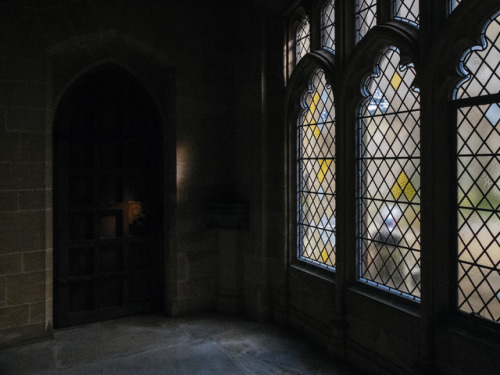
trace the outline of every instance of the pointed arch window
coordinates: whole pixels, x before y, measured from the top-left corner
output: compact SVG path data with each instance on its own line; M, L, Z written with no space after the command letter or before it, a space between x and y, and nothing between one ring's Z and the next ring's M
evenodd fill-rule
M449 0L449 13L450 13L460 4L462 0Z
M331 1L326 1L321 11L321 46L325 49L332 53L335 53L335 5L333 0L329 0Z
M393 0L394 16L395 19L407 22L417 27L418 27L419 23L419 0Z
M304 16L296 31L296 63L298 63L306 54L310 52L311 48L310 43L311 45L310 38L310 25L308 17Z
M301 104L302 110L297 122L297 224L298 258L332 270L335 268L336 227L336 221L335 154L335 116L334 97L331 85L327 82L324 70L318 69L313 73L306 91L302 97Z
M488 20L481 34L482 45L470 48L464 53L459 65L464 77L454 90L457 130L456 144L457 158L457 241L458 270L457 277L457 306L460 311L500 323L500 58L500 12Z
M391 46L383 50L376 64L375 71L366 81L363 88L365 99L359 109L358 118L358 184L357 189L359 280L417 301L420 296L420 99L418 90L413 85L416 73L412 64L402 64L399 48Z
M355 4L356 6L355 14L356 30L355 35L356 39L356 43L358 42L365 36L367 32L377 24L377 0L356 0Z

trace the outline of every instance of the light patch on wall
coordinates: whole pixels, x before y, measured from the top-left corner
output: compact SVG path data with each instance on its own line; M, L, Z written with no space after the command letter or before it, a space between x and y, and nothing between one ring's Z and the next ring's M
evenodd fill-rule
M182 189L185 182L188 178L192 156L192 147L189 145L178 145L176 152L176 161L177 159L176 168L176 180L178 189Z

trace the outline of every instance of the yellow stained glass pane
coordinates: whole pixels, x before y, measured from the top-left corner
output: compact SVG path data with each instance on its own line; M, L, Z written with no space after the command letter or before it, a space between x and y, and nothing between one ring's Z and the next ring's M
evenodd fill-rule
M323 249L322 253L321 251L321 256L323 260L323 261L325 264L328 259L328 254L326 250L327 249Z
M413 201L412 200L416 194L416 192L411 182L410 183L409 181L404 190L404 193L408 201Z
M332 162L332 159L318 159L318 164L319 162L320 169L317 175L317 178L321 184L327 172L329 167Z
M320 97L319 93L316 90L313 101L316 106L319 103Z
M399 75L397 71L396 71L393 76L391 80L391 84L394 88L396 90L398 89L402 81L402 79L400 75Z
M391 192L395 199L398 200L402 194L410 201L414 198L416 192L413 186L404 171L402 171L397 180L393 186Z
M319 104L320 97L319 93L316 91L314 95L313 100L311 103L310 108L310 113L313 115L317 107L318 102Z
M316 139L318 139L320 135L321 132L320 131L319 127L316 125L311 125L310 127L313 132L314 135Z

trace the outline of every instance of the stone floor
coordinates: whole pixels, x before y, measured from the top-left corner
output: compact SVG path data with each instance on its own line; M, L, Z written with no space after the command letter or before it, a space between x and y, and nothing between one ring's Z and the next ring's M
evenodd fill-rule
M152 315L144 315L80 326L56 331L54 340L0 350L0 375L46 374L91 375L164 374L220 374L243 375L272 374L312 374L359 375L358 371L330 359L325 351L295 332L273 324L257 324L244 319L217 314L204 314L181 318L168 318Z

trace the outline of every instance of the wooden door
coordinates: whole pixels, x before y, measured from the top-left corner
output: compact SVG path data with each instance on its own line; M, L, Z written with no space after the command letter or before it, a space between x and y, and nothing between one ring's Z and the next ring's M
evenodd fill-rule
M158 114L148 94L123 71L118 68L108 68L87 77L66 95L72 95L61 103L57 114L54 143L55 180L54 189L55 217L55 311L56 325L61 327L149 311L159 305L161 293L161 250L160 231L161 227L160 170L160 123Z

